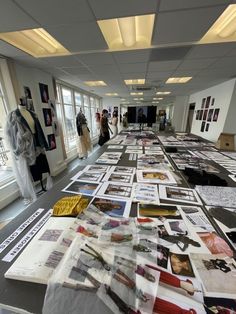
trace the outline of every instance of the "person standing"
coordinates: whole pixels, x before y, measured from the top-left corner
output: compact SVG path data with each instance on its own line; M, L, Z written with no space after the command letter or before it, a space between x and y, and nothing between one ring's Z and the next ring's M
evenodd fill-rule
M119 112L115 111L114 110L111 122L112 129L113 135L114 138L118 133L118 113Z
M100 133L99 140L98 144L101 146L105 143L110 140L109 126L108 121L108 110L104 109L102 111L102 116L100 122Z
M87 158L88 156L88 152L92 150L92 146L90 136L90 131L87 125L87 121L81 109L80 110L76 118L76 124L78 136L78 149L79 157L80 159Z

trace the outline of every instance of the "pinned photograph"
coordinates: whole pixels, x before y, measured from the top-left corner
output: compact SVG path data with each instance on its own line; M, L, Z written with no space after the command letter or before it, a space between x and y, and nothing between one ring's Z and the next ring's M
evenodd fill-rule
M203 110L200 110L199 116L199 120L202 120L203 114Z
M95 197L91 202L88 207L92 206L103 213L113 217L117 217L122 216L128 218L130 213L131 206L131 202L130 200L126 200L116 199L117 200L112 199L99 197Z
M157 171L159 170L149 170L151 171L145 170L137 170L136 174L137 176L137 181L140 182L152 183L161 184L176 184L176 181L171 173L171 172L163 170Z
M42 103L48 103L49 99L48 85L41 83L39 83L40 94Z
M52 126L52 114L51 109L47 108L43 108L43 113L45 125L46 127L51 126Z
M203 119L204 122L207 118L208 112L208 111L209 110L204 110Z
M201 108L204 108L206 100L206 98L203 98L202 101Z
M53 134L49 134L51 135L47 135L48 141L49 149L52 150L56 149L56 142L55 135Z
M130 199L132 194L132 184L117 183L105 182L104 182L99 191L98 194L102 196L106 196L115 197L119 198Z
M170 259L171 267L173 274L190 277L195 277L192 266L190 260L189 256L186 254L179 254L170 252Z
M219 114L220 109L215 109L214 112L212 121L217 122Z
M200 198L195 190L187 188L175 187L171 186L159 185L159 195L160 199L175 201L182 203L190 203L198 205L202 205Z
M97 183L88 183L76 181L72 181L70 184L65 187L62 191L65 192L75 194L81 194L94 196L100 188L101 184Z
M212 120L214 109L210 109L208 113L207 121L209 122L212 121Z
M211 96L208 96L206 99L205 108L209 108L210 104Z

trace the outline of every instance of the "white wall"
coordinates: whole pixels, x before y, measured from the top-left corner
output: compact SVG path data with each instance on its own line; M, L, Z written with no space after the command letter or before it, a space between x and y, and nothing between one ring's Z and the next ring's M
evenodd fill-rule
M15 62L15 68L16 78L18 82L19 88L20 96L24 96L24 85L30 88L32 96L34 107L37 114L46 138L46 140L48 135L53 133L52 127L45 127L44 119L43 114L43 108L49 108L49 105L46 103L42 103L40 94L39 83L48 84L49 96L51 100L55 100L52 76L47 73L37 69L23 66ZM52 177L56 175L66 168L66 163L65 165L62 149L62 145L60 136L56 136L56 144L57 148L53 150L46 152L47 157Z
M232 106L230 114L229 108L231 103L231 99L233 94L236 78L225 82L202 91L194 94L190 96L189 103L195 103L195 112L192 125L191 132L192 133L202 137L212 142L216 142L221 132L226 132L227 129L231 128L230 125L235 125L236 109L234 108L236 105ZM202 120L196 120L196 111L201 109L202 99L207 97L211 95L211 98L216 98L213 106L210 105L209 109L215 109L219 108L220 109L218 118L217 122L211 121L209 127L209 132L200 132ZM224 128L226 124L229 125L229 128ZM236 96L234 96L235 101L236 100Z
M172 118L172 125L175 129L176 132L185 132L187 120L188 111L189 107L189 97L187 96L177 96L175 100L173 105Z

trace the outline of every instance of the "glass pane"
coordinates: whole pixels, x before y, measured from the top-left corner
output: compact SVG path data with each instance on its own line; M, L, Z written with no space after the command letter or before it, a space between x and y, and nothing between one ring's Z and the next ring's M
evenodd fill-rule
M68 105L66 105L64 106L65 114L65 130L66 128L65 141L66 141L68 145L68 149L70 150L76 146L76 135L77 137L75 122L75 117L73 109L73 107Z
M72 104L72 95L70 90L62 88L62 92L63 100L64 104Z
M80 106L76 106L75 108L76 112L76 117L79 112L81 107Z
M75 102L76 106L77 106L81 107L82 105L82 99L81 94L80 94L76 92L75 93Z
M85 106L89 107L89 97L87 95L83 95L84 97L84 106Z
M4 104L3 97L0 96L0 129L2 129L3 128L6 121L6 113ZM0 91L1 93L1 88Z
M92 107L91 109L91 113L92 127L92 134L94 138L98 133L96 121L95 115L96 111L96 108Z
M92 97L90 97L90 101L91 107L95 107L95 99Z

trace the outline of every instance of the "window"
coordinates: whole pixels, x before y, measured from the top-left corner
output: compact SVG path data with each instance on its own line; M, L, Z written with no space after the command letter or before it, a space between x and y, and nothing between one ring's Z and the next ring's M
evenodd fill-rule
M90 135L92 140L98 137L98 132L96 127L95 114L96 112L100 111L100 99L92 95L85 91L65 86L60 83L57 84L58 102L59 103L58 110L58 119L60 119L62 123L63 132L66 152L71 156L77 153L75 149L76 147L77 132L76 127L76 117L80 110L82 110L87 120L87 123L90 130Z
M6 100L3 90L3 86L1 82L1 75L0 78L0 186L2 186L12 180L14 177L13 178L12 164L10 152L7 147L6 142L4 136L4 129L6 121L7 113L8 113L7 109Z

